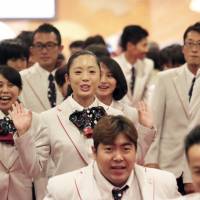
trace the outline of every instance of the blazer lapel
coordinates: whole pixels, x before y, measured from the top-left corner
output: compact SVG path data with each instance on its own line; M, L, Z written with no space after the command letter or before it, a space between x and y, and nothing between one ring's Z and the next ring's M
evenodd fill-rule
M75 178L75 182L78 194L80 195L80 200L101 200L101 196L95 181L93 173L93 163L92 163L87 167L83 168L77 175Z
M71 111L70 110L66 110L69 105L68 106L66 102L63 102L59 107L58 105L58 110L57 114L59 122L63 128L66 133L68 137L69 138L76 149L82 160L87 164L89 164L91 161L91 159L88 154L87 149L83 140L81 136L79 131L72 122L69 121L69 113L71 113Z
M199 94L200 88L199 89L200 81L200 77L197 76L197 77L196 81L194 85L193 92L189 106L190 106L190 113L194 113L193 112L195 113L199 110L200 102Z
M33 67L33 71L30 71L30 75L32 75L26 79L27 83L31 88L35 95L35 96L38 100L42 106L46 110L50 108L50 106L47 96L47 92L44 87L41 87L41 79L40 74L38 70L39 65L34 65ZM46 98L44 98L44 94L46 93Z
M2 150L3 145L5 147L6 144L2 144L0 148L2 153L1 156L1 158L0 159L5 168L9 169L13 166L15 162L18 158L19 156L17 150L16 151L15 147L9 145L9 149L7 148L3 148ZM3 153L2 151L3 149Z
M153 177L149 177L146 171L147 169L143 167L141 167L137 165L135 165L135 172L139 185L142 197L142 199L154 200L154 192Z
M177 74L174 78L173 76L173 82L176 90L179 97L184 110L187 117L188 116L189 118L189 114L188 109L189 111L189 105L188 92L185 86L186 84L186 79L184 71L184 68L182 67L177 70Z

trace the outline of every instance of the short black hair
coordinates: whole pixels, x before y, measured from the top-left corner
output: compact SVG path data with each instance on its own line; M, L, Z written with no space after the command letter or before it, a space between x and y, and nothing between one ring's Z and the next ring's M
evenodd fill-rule
M6 65L0 65L0 74L11 83L16 86L21 90L22 90L22 80L19 72L13 68Z
M84 48L85 48L90 45L95 44L105 45L106 47L106 43L103 37L104 36L102 36L98 34L98 35L91 36L86 39L84 43Z
M62 42L61 37L61 35L58 29L54 26L51 24L45 23L41 25L33 32L33 34L32 38L33 36L32 42L33 44L34 38L34 37L36 34L37 33L51 33L53 32L56 36L59 47L60 46Z
M187 159L189 159L188 156L188 152L191 147L195 145L200 145L200 125L198 125L192 129L186 137L185 140L185 152Z
M65 76L67 73L67 68L65 64L64 66L57 69L55 73L55 79L57 84L62 87L64 85L65 81Z
M84 45L84 41L82 40L74 40L76 41L72 41L69 46L69 48L81 48L82 49Z
M182 46L179 44L174 44L170 45L162 49L161 48L160 55L160 62L161 66L164 66L166 64L170 64L173 66L171 67L176 67L184 64L185 62L184 54L183 54L182 50Z
M116 81L116 86L115 90L114 90L112 95L114 100L121 100L126 94L128 89L126 79L122 70L121 69L120 65L113 59L109 57L100 57L99 60L100 64L102 62L109 70L112 74Z
M146 29L145 29L138 25L129 25L127 26L123 29L123 30L120 40L120 45L124 51L125 50L127 49L127 43L130 42L134 44L136 44L149 35Z
M186 39L189 32L194 31L199 33L200 35L200 22L196 22L196 23L188 27L185 31L183 37L183 38L184 43Z
M84 49L92 52L96 55L97 59L98 58L105 56L109 57L110 55L110 54L106 46L101 44L93 44L88 46Z
M93 138L95 151L96 149L97 151L99 144L110 145L112 145L118 135L122 134L129 138L132 143L134 144L135 148L136 149L137 149L137 145L138 135L137 131L133 123L127 118L123 116L119 115L115 116L111 115L106 115L99 120L95 126L93 132Z
M33 35L33 31L21 31L20 34L15 38L20 40L28 47L26 48L30 48L32 44Z
M7 39L0 42L0 64L2 65L6 65L8 60L10 59L14 59L25 58L27 61L29 57L29 50L25 44L20 40L16 39Z

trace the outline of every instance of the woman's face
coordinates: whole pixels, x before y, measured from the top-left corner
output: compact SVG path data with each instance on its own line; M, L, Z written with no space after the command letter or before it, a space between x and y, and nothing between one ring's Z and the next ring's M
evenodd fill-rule
M12 105L17 99L20 93L20 89L16 86L14 85L5 78L0 73L0 110L4 112L5 113L7 113L10 108L11 110Z
M100 80L100 70L95 57L91 55L80 55L79 57L75 58L75 59L72 64L71 64L69 73L68 82L70 84L73 91L73 98L78 101L83 99L88 100L93 99L96 92L96 90Z
M101 77L100 82L98 86L97 93L96 91L97 97L111 97L112 99L112 95L116 87L117 83L116 79L113 76L111 72L105 64L101 63L100 62L101 72Z

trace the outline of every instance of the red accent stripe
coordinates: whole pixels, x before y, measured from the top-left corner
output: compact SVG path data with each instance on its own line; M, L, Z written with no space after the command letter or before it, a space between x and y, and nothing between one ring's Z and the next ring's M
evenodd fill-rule
M64 126L63 126L61 121L58 115L57 116L59 121L61 125L67 134L69 139L70 139L72 143L77 151L79 155L86 165L88 165L88 164L82 156L78 150L75 144L69 135L67 131Z

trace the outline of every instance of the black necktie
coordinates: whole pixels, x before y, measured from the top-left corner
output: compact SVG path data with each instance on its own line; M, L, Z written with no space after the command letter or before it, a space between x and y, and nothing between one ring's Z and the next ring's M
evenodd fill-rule
M191 86L188 93L189 97L189 102L192 96L193 90L193 89L196 78L195 76L192 80Z
M121 189L114 189L113 188L112 193L114 200L121 200L123 195L123 191L124 192L130 187L127 185L125 186Z
M131 90L131 94L133 95L135 83L135 68L136 67L132 66L131 73L131 84L130 82Z
M48 93L48 97L51 107L57 106L56 105L56 89L53 75L51 74L49 74L48 81L49 79Z

